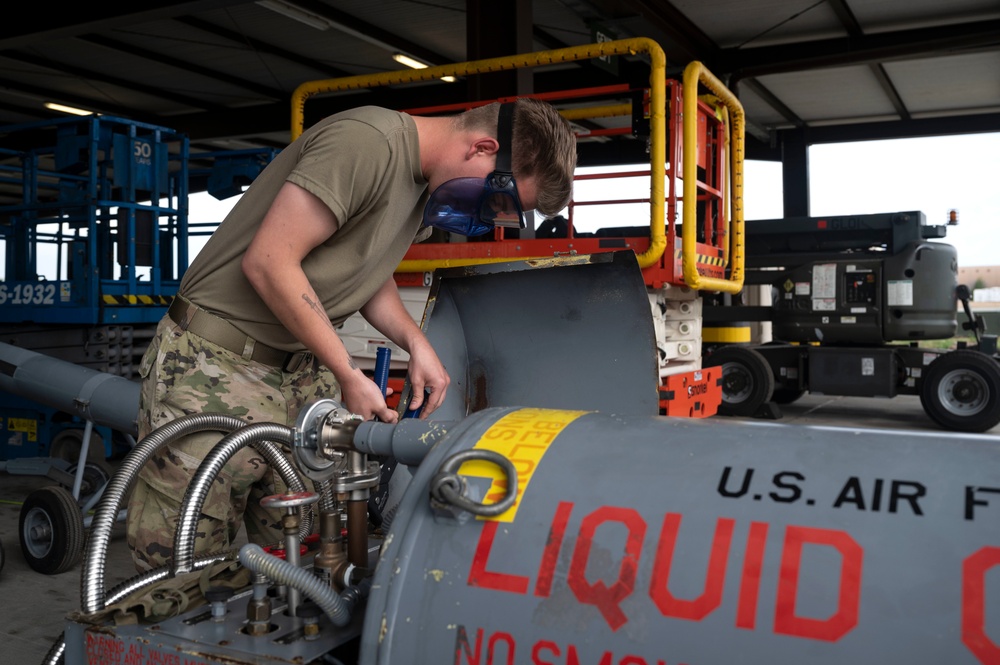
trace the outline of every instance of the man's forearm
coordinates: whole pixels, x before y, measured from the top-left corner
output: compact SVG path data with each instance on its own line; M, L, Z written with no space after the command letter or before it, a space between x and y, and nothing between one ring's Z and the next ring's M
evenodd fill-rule
M388 339L405 351L412 352L413 345L421 343L426 339L416 322L406 309L394 281L391 277L368 302L361 308L360 312L367 321Z

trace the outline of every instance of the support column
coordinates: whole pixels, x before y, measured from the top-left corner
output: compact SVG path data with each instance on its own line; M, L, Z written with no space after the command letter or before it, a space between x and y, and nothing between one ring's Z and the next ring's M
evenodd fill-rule
M515 55L521 53L528 53L534 51L532 38L533 18L531 0L512 0L505 2L492 2L481 0L467 0L467 60L471 61L480 59ZM516 70L472 76L467 81L470 101L533 93L532 70L523 68Z
M799 129L781 131L783 202L783 213L785 217L809 216L809 181L807 144L805 138L804 130Z
M531 0L511 0L504 2L492 2L484 0L467 0L467 61L529 53L533 51L533 17ZM528 67L514 70L471 76L467 79L469 101L489 100L533 93L533 70ZM526 211L527 228L520 231L506 231L505 238L534 238L535 226L534 212Z

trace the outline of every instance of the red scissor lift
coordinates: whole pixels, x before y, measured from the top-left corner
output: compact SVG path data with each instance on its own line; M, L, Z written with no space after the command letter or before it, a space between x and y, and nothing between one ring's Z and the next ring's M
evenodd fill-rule
M425 286L428 277L421 268L428 261L440 266L465 265L485 261L516 260L574 254L585 254L632 249L639 256L649 251L652 241L647 227L630 226L604 229L597 233L578 234L573 224L579 208L650 204L650 197L573 200L568 207L568 226L564 237L530 238L512 237L508 229L496 228L488 242L426 242L413 245L395 276L400 288ZM710 98L697 100L697 148L696 267L698 274L715 279L725 280L730 250L730 238L726 196L728 132L724 118ZM664 249L656 260L641 270L650 292L669 286L685 288L682 238L680 233L679 208L683 203L680 170L683 140L682 83L671 79L666 82L668 113ZM693 417L714 415L721 399L720 367L699 369L668 374L662 378L660 406L664 414ZM610 86L560 93L525 95L557 104L572 99L598 100L602 97L631 97L643 100L646 111L641 116L648 119L648 91L631 89L626 86ZM576 189L589 182L650 177L651 170L639 170L584 174L575 176ZM592 130L577 135L579 140L589 140L599 136L634 135L641 131L634 122L625 127ZM455 113L487 102L473 104L436 106L406 110L415 115ZM503 98L496 101L510 101L515 98Z
M427 287L433 270L475 264L625 250L635 251L649 292L660 357L660 407L665 415L699 417L714 415L721 400L721 368L701 368L701 291L735 293L742 289L743 269L742 169L744 120L741 104L700 62L687 65L682 81L666 78L664 54L658 45L644 37L473 62L312 82L299 87L293 100L293 140L302 129L304 100L317 94L546 65L575 60L644 53L650 57L650 86L639 89L625 84L521 96L552 102L569 121L625 117L625 122L610 122L612 128L580 129L577 136L581 143L619 134L646 141L651 165L645 170L576 175L577 191L586 182L646 176L651 180L648 197L590 200L574 199L568 206L568 224L564 237L526 238L497 227L491 236L471 241L422 242L413 246L395 272L399 287ZM573 222L583 207L638 204L648 205L648 226L642 218L629 227L618 224L594 233L578 233ZM492 101L512 101L512 97L461 104L405 109L413 115L451 114Z

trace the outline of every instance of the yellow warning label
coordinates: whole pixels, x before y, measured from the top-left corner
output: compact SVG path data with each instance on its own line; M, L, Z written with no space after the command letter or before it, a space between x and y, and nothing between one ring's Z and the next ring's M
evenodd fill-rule
M473 448L494 451L509 459L517 472L517 499L512 507L499 516L492 518L480 518L506 522L513 521L520 503L520 498L526 489L539 463L551 444L567 425L588 412L524 408L506 415L493 424L481 437ZM500 468L490 462L474 460L462 464L458 474L488 478L493 480L484 503L496 503L506 495L507 481Z
M8 431L17 432L25 432L28 436L28 440L32 442L37 441L37 421L33 419L19 418L10 417L7 426Z

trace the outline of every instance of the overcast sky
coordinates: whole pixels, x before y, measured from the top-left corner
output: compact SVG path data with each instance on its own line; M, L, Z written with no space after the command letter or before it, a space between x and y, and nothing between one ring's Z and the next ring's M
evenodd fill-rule
M809 148L810 216L881 213L916 210L925 213L929 225L947 224L949 210L957 209L959 225L948 228L944 241L955 246L961 267L1000 265L1000 133L818 145ZM780 164L754 162L747 166L746 215L747 220L782 217Z

